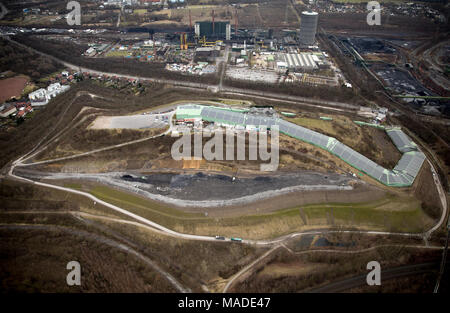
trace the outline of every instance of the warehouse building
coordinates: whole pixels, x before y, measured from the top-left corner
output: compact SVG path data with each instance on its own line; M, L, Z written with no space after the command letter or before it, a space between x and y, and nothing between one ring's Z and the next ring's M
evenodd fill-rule
M278 61L278 69L281 70L288 69L292 71L301 72L307 72L315 70L319 68L318 64L322 62L318 56L314 54L308 53L280 53L277 55Z

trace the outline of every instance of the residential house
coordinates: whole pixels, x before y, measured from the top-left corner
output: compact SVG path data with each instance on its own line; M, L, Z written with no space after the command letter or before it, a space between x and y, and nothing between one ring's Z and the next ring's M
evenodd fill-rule
M0 117L6 118L7 117L16 112L17 112L17 110L15 106L13 105L10 106L5 108L0 112Z
M55 97L59 94L65 92L68 88L69 90L70 86L64 85L63 86L59 83L53 83L47 87L47 89L42 88L31 93L28 96L31 101L32 106L42 106L47 104L51 99Z

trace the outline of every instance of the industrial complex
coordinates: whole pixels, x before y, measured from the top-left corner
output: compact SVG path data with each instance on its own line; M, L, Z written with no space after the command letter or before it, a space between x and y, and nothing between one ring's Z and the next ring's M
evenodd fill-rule
M225 62L226 66L225 74L227 79L236 80L246 80L255 82L282 83L296 83L312 85L341 86L351 86L328 53L320 48L316 39L319 15L317 12L309 11L302 12L299 30L283 30L275 35L273 29L250 32L239 29L237 17L232 21L217 21L214 10L211 10L211 20L193 22L189 14L190 27L189 31L177 32L175 38L170 38L164 33L151 33L148 40L128 42L129 44L106 43L96 44L88 42L90 46L83 56L91 58L121 58L136 59L142 62L158 63L165 62L167 70L174 71L189 75L200 75L215 73L220 63Z

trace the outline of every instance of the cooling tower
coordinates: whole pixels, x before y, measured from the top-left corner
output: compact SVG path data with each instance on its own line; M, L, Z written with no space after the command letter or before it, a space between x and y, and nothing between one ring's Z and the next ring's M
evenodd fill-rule
M315 37L317 29L318 19L318 14L317 12L307 11L303 11L301 14L300 36L300 43L304 45L313 45L315 42Z

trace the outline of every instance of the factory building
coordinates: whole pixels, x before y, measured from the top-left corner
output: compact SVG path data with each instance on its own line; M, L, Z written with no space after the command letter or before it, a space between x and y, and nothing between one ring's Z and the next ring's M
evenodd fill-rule
M319 68L318 64L322 62L318 56L314 54L308 53L279 53L277 57L278 60L277 65L280 70L287 69L298 72L307 72L315 70Z
M315 38L317 30L318 20L318 14L317 12L307 11L303 11L301 14L301 21L299 38L301 46L302 45L313 45L315 42Z
M205 37L210 39L214 38L215 39L220 39L231 40L231 27L230 22L212 22L206 21L204 22L195 22L195 35L199 37Z

